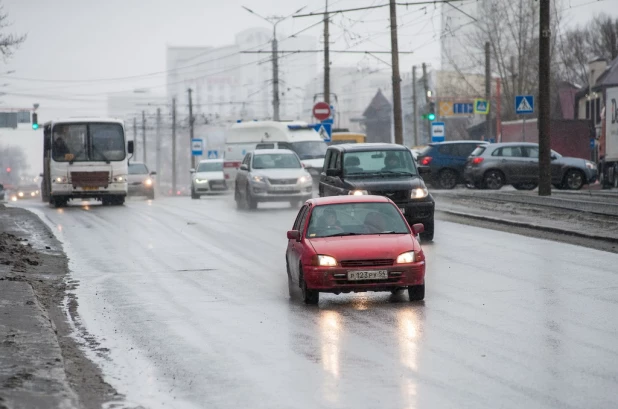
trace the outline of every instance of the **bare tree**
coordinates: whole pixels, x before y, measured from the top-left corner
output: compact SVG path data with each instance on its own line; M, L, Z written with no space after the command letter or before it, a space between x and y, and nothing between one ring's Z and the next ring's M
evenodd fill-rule
M11 24L8 19L8 14L4 12L4 8L0 2L0 53L5 60L12 55L14 50L20 46L26 39L26 35L7 34L5 30L12 25Z

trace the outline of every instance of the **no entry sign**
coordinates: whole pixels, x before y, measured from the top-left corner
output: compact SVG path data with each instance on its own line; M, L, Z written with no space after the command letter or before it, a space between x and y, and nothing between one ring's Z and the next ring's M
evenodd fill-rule
M313 110L313 115L317 120L322 121L323 121L329 118L331 114L331 110L330 105L324 102L319 102L314 105Z

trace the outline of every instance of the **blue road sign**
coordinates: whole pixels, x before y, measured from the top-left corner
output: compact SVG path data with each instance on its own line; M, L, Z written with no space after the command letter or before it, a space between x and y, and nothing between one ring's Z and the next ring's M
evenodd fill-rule
M216 150L208 150L207 157L209 159L217 159L218 157L218 151Z
M203 139L193 138L191 142L192 155L195 156L201 156L203 153Z
M320 123L312 125L315 130L319 133L324 142L330 142L332 138L332 123L333 123L332 119L328 119Z
M432 122L431 125L431 138L432 142L443 142L445 139L445 123L443 122Z
M520 114L534 114L534 96L530 95L519 95L515 97L515 113L519 115Z
M590 148L591 150L595 148L596 142L594 138L591 138L590 141Z
M473 103L454 103L453 106L453 114L460 114L458 115L465 114L473 114L474 112L474 108Z
M474 102L474 113L479 114L487 115L489 112L490 102L484 99L475 99Z

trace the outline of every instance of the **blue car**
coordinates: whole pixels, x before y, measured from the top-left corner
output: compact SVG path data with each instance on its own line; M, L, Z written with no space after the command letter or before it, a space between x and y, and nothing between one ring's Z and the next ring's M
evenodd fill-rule
M420 152L417 159L417 163L422 166L426 166L430 168L431 172L428 176L424 177L431 184L443 189L452 189L461 183L465 183L464 174L464 169L468 158L478 145L485 145L489 142L481 141L461 140L436 143L431 143Z

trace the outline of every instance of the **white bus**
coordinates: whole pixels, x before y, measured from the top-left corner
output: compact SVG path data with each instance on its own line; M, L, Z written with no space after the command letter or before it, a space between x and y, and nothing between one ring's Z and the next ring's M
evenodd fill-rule
M50 121L43 126L44 139L42 185L42 199L57 207L66 206L69 200L77 198L98 199L105 205L123 205L127 192L128 154L133 153L133 141L126 142L123 120L100 118L70 118L60 120Z
M305 122L250 121L237 123L231 126L226 135L224 158L224 177L232 183L235 179L237 171L246 153L256 149L288 149L294 151L299 157L303 165L312 176L318 177L322 169L327 145L313 127Z

